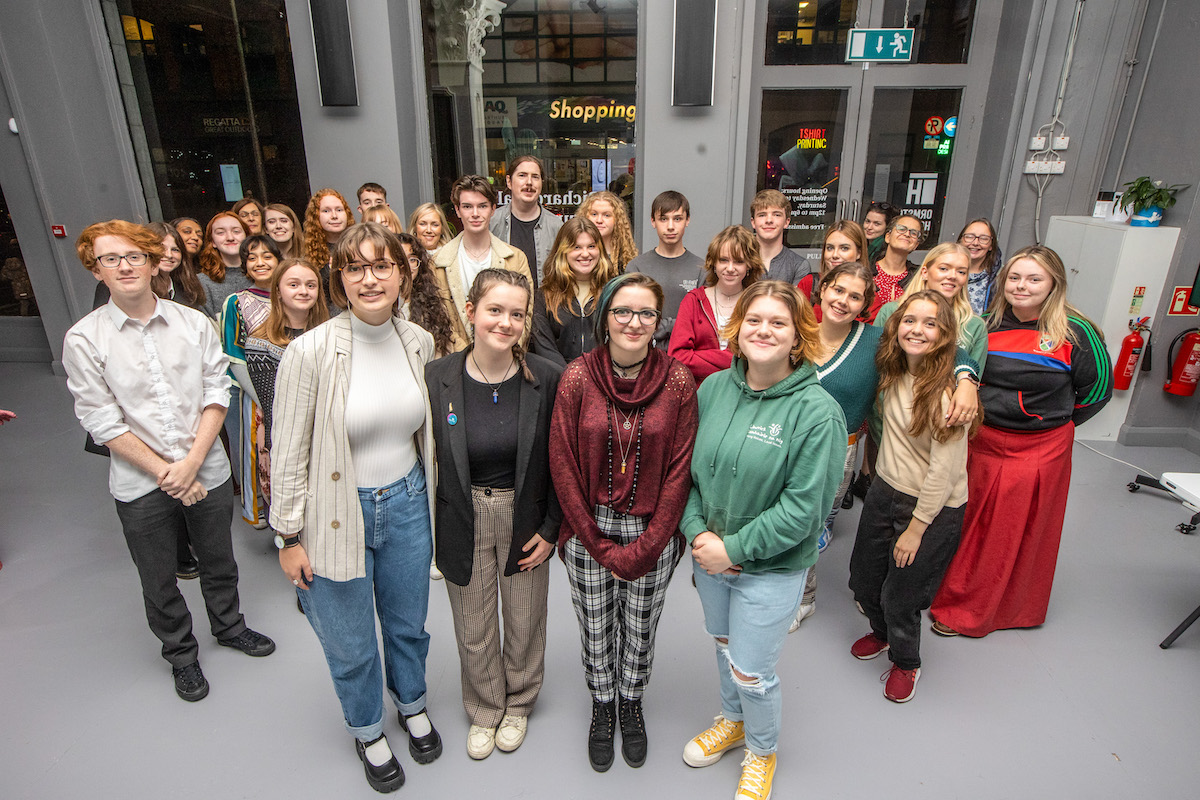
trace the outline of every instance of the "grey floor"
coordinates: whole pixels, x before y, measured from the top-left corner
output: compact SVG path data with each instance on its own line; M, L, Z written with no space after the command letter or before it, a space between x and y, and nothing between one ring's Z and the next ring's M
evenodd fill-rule
M1200 622L1166 652L1157 643L1200 602L1200 534L1185 537L1171 528L1186 516L1179 503L1151 492L1126 493L1133 471L1079 447L1050 619L1040 629L998 632L982 640L923 638L925 669L913 702L895 706L881 695L882 661L856 662L848 646L867 630L845 587L858 506L838 519L836 538L821 559L819 610L789 639L779 670L786 691L775 797L1004 798L1197 798L1196 750L1200 742ZM0 798L373 798L346 733L321 653L264 534L235 522L243 609L251 625L276 639L279 651L265 660L217 647L208 634L196 581L183 585L201 637L201 660L213 689L207 700L189 705L175 697L168 668L146 626L138 586L106 485L107 461L82 452L83 433L73 418L65 382L42 365L0 364L0 405L20 415L0 433ZM399 796L429 798L733 797L740 759L732 755L705 770L690 769L679 759L683 743L706 726L718 709L714 656L686 570L676 574L660 629L655 676L646 698L651 758L637 771L618 761L607 775L591 772L584 753L589 703L578 658L577 631L561 566L553 571L546 683L524 747L477 763L466 757L457 660L445 591L434 583L430 610L429 708L448 745L434 765L417 766L403 753L408 782ZM1104 444L1101 449L1154 471L1200 471L1200 458L1180 449L1136 449ZM395 742L404 742L392 717L385 728Z

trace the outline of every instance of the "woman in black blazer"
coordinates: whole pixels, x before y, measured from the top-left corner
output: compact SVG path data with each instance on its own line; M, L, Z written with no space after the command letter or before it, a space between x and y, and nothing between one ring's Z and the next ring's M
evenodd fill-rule
M551 413L562 367L524 350L533 299L526 277L506 270L486 269L477 275L464 306L474 341L468 349L427 364L426 377L432 409L439 476L436 503L435 562L446 579L461 663L463 703L471 722L467 743L468 756L482 760L496 747L509 752L521 745L543 678L549 566L544 563L553 550L562 516L550 477L548 444ZM504 620L502 643L497 592Z

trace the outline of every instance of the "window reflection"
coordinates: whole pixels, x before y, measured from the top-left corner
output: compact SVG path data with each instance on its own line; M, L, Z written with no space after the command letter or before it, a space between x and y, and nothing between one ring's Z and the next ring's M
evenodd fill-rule
M858 4L853 0L769 0L767 15L765 64L772 65L844 64L848 31L854 26Z
M914 27L914 51L911 63L967 63L976 0L885 0L883 22L884 27ZM908 21L904 18L906 6L909 14Z
M632 205L635 164L637 0L606 0L602 3L582 3L569 0L498 0L480 7L462 0L425 0L423 12L437 200L447 202L451 183L461 174L474 172L488 176L504 198L506 164L517 155L534 154L544 161L543 204L556 213L567 214L592 190L611 189Z
M820 245L825 228L836 220L846 114L847 94L846 90L764 90L759 150L758 189L779 189L792 203L792 217L785 233L784 244L789 247L814 247Z
M962 89L877 89L875 94L864 181L864 207L875 201L887 201L923 221L926 233L926 245L931 246L941 240L941 225L954 147L954 137L949 135L945 122L952 121L950 130L955 130L962 93Z
M117 9L136 100L129 113L140 121L133 131L143 137L164 219L185 215L204 219L248 193L263 202L281 202L302 209L310 193L285 9L279 0L236 0L237 26L230 0L191 0L185 3L165 3L152 0L116 0Z

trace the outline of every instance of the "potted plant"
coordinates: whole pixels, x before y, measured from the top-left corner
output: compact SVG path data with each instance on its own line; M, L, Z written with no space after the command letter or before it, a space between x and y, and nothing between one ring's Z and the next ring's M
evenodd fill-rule
M1149 176L1142 176L1132 181L1125 183L1119 204L1120 208L1133 211L1133 215L1130 219L1130 225L1138 227L1157 227L1161 222L1164 211L1176 204L1176 194L1190 185L1176 185L1166 186L1162 180L1151 180Z

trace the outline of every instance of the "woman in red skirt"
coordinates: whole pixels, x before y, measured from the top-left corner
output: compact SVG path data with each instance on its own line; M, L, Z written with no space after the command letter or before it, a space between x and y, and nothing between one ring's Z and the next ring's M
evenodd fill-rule
M989 313L988 355L980 391L985 421L970 448L968 467L969 498L961 543L931 608L934 632L946 636L961 634L980 638L997 629L1038 626L1045 621L1061 537L1070 478L1074 428L1099 412L1112 396L1111 364L1102 336L1094 324L1068 303L1065 267L1056 252L1040 245L1020 249L1000 272Z

